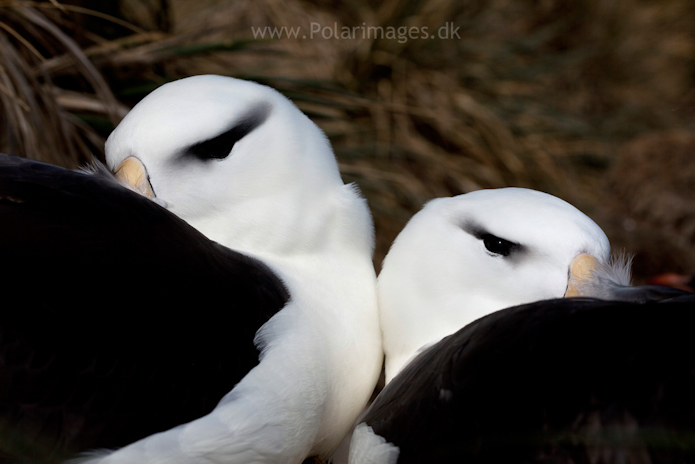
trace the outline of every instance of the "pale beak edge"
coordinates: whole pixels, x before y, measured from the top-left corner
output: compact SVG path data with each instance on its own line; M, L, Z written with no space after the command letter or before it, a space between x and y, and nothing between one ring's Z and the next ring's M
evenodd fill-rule
M598 260L591 255L583 253L573 259L572 263L570 265L568 286L564 296L569 297L582 296L579 290L580 284L585 281L590 279L594 271L598 266Z
M129 186L136 191L149 198L154 199L155 195L149 180L147 171L143 163L137 158L133 156L130 156L123 161L118 167L115 172L115 177Z

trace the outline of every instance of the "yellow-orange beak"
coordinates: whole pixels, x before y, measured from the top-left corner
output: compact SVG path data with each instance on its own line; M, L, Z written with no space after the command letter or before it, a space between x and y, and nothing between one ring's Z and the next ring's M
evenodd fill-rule
M148 198L155 198L155 195L149 180L147 171L143 163L137 158L133 156L130 156L123 161L118 167L115 172L115 177L128 185L132 188Z
M570 267L568 287L564 296L567 297L581 296L579 289L581 283L591 278L592 273L597 268L598 262L593 256L583 253L573 259Z

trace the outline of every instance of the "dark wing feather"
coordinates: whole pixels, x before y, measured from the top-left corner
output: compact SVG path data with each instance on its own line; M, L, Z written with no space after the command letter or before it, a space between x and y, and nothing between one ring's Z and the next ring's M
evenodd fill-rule
M105 175L89 175L15 157L0 154L0 280L2 287L0 318L0 462L46 462L73 452L99 447L117 447L205 415L258 361L258 352L252 342L257 329L286 304L289 296L281 281L264 264L212 242L177 217L147 199L124 188Z
M644 303L652 301L659 301L678 297L689 294L689 292L675 288L657 285L627 286L617 286L612 286L608 289L609 295L603 298L614 301L621 301L637 303Z
M695 376L695 295L642 304L584 299L551 300L502 310L472 323L421 354L379 394L364 420L377 434L400 447L399 463L465 462L470 463L695 462Z

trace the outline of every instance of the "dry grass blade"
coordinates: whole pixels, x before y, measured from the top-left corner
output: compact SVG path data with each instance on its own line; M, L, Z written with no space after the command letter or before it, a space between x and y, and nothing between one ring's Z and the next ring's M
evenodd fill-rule
M23 0L14 0L12 1L0 2L0 8L13 7L26 7L41 8L58 9L62 11L68 11L97 17L114 23L131 30L135 33L140 34L145 33L145 31L129 22L113 16L91 9L78 6L58 3L56 0L51 0L49 3L45 2L38 2Z
M105 102L96 96L89 95L84 93L71 91L55 88L46 89L53 92L56 102L65 110L73 112L88 112L102 114L106 114L110 111ZM127 114L130 108L116 101L115 106L116 115L120 120Z
M136 34L117 39L89 47L83 50L84 55L93 61L105 56L107 57L113 54L128 50L141 45L153 42L160 42L167 36L160 32L144 32L146 33ZM37 75L44 72L54 75L70 72L73 64L75 60L68 54L64 54L50 58L42 63L36 71Z
M39 145L45 140L47 135L53 139L49 142L57 149L66 149L66 155L74 155L65 143L62 123L58 121L47 121L42 110L42 101L46 100L46 96L36 80L25 79L29 72L28 66L22 58L10 45L5 37L0 36L0 45L4 49L1 78L3 85L13 98L3 97L2 102L8 118L9 125L13 130L8 141L9 151L17 153L43 153L47 161L60 162L56 155L60 154L60 151L52 153ZM42 132L48 129L48 135Z
M43 62L45 62L46 58L27 40L23 37L19 33L4 22L0 22L0 27L9 33L19 41L36 56Z
M60 42L74 59L76 65L80 70L82 74L92 85L100 99L105 103L107 110L107 114L113 123L116 124L120 121L118 114L117 103L109 86L100 73L85 55L80 47L54 24L36 11L29 8L18 9L29 21L42 28Z
M91 128L67 113L69 110L106 115L114 123L118 122L126 112L125 107L117 102L109 86L96 68L84 54L80 46L49 19L29 6L27 2L11 2L4 8L0 8L0 42L3 52L0 56L0 101L5 129L0 137L0 150L72 167L89 159L100 151L104 139ZM47 54L60 51L71 60L77 72L96 92L95 97L84 93L70 92L56 87L47 69L42 66L47 62Z

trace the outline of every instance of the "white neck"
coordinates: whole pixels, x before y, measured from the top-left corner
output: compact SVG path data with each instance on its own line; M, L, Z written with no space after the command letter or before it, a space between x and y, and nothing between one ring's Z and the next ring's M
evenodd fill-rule
M317 254L350 251L370 256L373 233L369 216L364 217L362 206L356 203L362 201L354 196L349 185L317 195L307 195L307 189L299 187L287 190L272 197L263 197L229 205L215 214L200 218L184 218L209 238L234 250L267 259L284 258L308 253ZM295 209L297 204L302 205L302 210ZM353 212L356 208L360 209L357 214Z
M275 388L287 390L287 386L277 382L278 365L293 366L294 360L287 360L288 354L271 348L282 345L283 334L304 334L303 348L293 354L310 364L311 378L302 388L307 391L326 385L325 397L316 394L298 408L296 421L303 421L303 428L314 428L316 436L310 454L330 456L365 405L377 380L383 357L376 299L376 277L371 259L373 248L373 228L368 206L352 185L343 185L337 192L334 188L331 195L322 195L303 198L301 203L313 212L295 217L291 209L279 206L273 224L285 224L276 230L266 230L264 240L258 240L259 230L268 214L267 208L255 224L251 221L229 232L225 239L234 241L234 249L260 259L280 276L292 296L290 302L283 310L282 316L274 318L259 331L255 342L264 348L262 357L267 358L265 374L260 375L259 386L268 387L269 382L276 382ZM323 412L310 420L304 416L311 409ZM297 200L285 195L280 201L295 205ZM307 189L297 189L294 194L300 195ZM288 369L287 376L292 377L297 374ZM291 243L281 237L295 237ZM291 329L285 325L292 317ZM249 383L257 377L250 376Z

